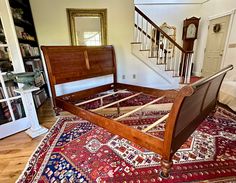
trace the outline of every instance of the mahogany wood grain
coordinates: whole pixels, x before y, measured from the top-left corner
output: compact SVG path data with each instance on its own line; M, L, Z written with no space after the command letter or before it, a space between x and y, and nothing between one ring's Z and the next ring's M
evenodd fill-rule
M45 59L49 78L50 86L53 98L53 102L55 105L55 100L54 100L56 96L55 85L64 83L69 82L85 79L113 74L114 82L115 83L117 82L116 69L116 63L115 54L113 46L89 46L91 47L83 46L43 46L41 47Z

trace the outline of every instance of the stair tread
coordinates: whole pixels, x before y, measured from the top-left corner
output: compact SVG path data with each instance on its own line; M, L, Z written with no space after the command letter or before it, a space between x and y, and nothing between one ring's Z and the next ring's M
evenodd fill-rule
M142 50L138 50L141 51L150 51L150 49L140 49Z
M148 58L158 58L156 56L152 56L152 57L149 56Z
M141 44L143 42L131 42L131 44Z

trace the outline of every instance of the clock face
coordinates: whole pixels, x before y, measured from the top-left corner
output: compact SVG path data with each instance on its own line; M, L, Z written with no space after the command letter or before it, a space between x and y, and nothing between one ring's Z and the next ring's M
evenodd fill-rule
M195 38L196 36L196 32L197 30L195 24L191 23L193 24L189 24L188 28L187 26L186 38Z

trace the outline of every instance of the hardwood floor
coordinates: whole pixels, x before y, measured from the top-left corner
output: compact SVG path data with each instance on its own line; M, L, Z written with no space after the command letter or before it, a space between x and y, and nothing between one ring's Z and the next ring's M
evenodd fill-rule
M31 155L43 137L45 135L42 135L34 139L31 139L26 133L22 132L16 134L1 140L0 141L0 183L10 183L15 182L23 170ZM55 118L52 108L52 105L50 99L43 104L38 111L39 120L41 125L45 126L46 128L50 129L56 120L56 116Z

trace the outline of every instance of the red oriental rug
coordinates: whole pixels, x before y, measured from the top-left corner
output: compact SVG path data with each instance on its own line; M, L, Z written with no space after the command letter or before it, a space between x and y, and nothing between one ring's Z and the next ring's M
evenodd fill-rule
M208 116L201 125L178 151L174 154L174 164L171 171L171 176L167 179L163 179L159 177L160 165L160 156L136 145L86 121L76 117L61 117L42 141L32 156L26 168L18 180L18 182L37 182L41 183L76 182L148 182L199 182L205 180L220 180L223 182L236 182L236 115L220 107L218 107L216 112Z

